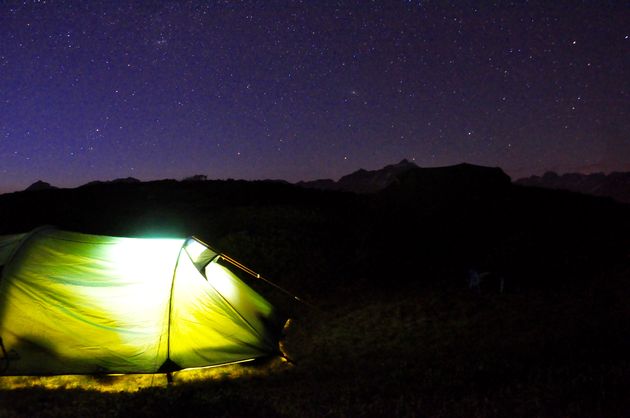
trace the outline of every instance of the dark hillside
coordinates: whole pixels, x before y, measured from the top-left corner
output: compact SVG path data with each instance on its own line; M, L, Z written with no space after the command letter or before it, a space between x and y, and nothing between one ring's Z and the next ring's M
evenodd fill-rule
M403 278L414 280L427 277L444 278L455 285L458 276L464 282L468 269L491 272L504 278L507 287L517 286L566 284L623 258L629 249L630 240L626 234L630 229L627 207L607 199L590 197L571 192L556 192L512 185L508 177L499 169L462 165L454 167L411 170L399 177L399 181L372 198L371 209L374 222L365 228L365 242L370 242L364 253L365 259L375 259L383 255L382 273L396 271Z
M24 232L44 224L90 233L129 236L196 236L281 282L308 293L335 289L341 280L346 287L357 283L383 286L383 274L396 278L385 283L424 285L437 282L458 286L465 283L470 268L502 277L507 287L567 284L624 258L630 246L630 219L628 207L610 200L563 191L554 191L513 185L500 169L462 164L457 166L438 168L410 168L399 174L388 187L376 193L368 194L315 190L278 182L262 181L158 181L142 183L109 183L93 184L74 189L52 189L0 195L0 233Z

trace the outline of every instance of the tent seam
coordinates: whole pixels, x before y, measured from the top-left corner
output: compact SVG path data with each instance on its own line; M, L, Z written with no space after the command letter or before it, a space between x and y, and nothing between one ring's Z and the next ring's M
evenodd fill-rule
M177 260L173 269L171 281L171 286L169 296L168 320L167 325L167 356L165 362L167 362L170 358L170 350L171 328L172 304L173 293L174 289L174 283L179 262L181 256L184 249L185 244L187 240L185 240L179 250ZM162 332L160 335L160 339L158 343L158 357L159 355L159 348L161 344L162 336Z

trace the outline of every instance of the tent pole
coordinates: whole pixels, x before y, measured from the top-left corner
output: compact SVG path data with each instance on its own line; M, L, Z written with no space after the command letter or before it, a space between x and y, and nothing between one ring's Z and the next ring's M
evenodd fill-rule
M287 290L265 278L260 275L237 261L228 256L224 254L219 254L219 257L244 271L254 277L261 280L279 290L297 301L311 307L313 306L297 296L294 295Z
M314 306L291 293L287 290L265 278L251 269L230 257L217 251L205 242L194 236L190 237L208 248L212 249L220 258L230 263L236 267L256 278L261 280L284 293L299 302L312 308L314 308Z

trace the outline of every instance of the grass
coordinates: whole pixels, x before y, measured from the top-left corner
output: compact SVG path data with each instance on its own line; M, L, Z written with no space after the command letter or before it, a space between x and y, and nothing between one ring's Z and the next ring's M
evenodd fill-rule
M177 373L172 386L166 387L164 375L124 376L98 379L87 377L2 378L0 382L0 417L134 416L213 416L358 417L362 416L495 417L627 417L630 396L629 323L627 271L614 273L598 286L550 291L531 290L512 294L472 293L465 289L413 289L360 291L349 289L323 295L321 305L293 322L284 345L294 364L276 359Z

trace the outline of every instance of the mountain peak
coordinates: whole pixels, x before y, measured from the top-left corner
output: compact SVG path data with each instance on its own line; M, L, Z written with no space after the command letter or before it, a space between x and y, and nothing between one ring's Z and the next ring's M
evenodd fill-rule
M342 177L336 182L329 179L322 179L313 181L296 183L300 186L326 190L348 191L358 193L374 193L399 183L415 173L429 183L447 180L459 183L464 179L469 182L473 182L493 184L509 184L512 180L499 168L488 167L465 163L445 167L421 168L411 161L404 159L397 163L388 165L378 170L369 170L361 169Z
M541 176L532 176L517 180L515 184L553 189L560 189L598 196L609 197L625 203L630 203L630 172L614 172L609 174L599 173L586 174L578 173L566 173L560 175L552 171L548 171Z
M41 180L38 180L26 188L25 191L37 191L44 190L55 189L57 188L48 183Z
M405 159L397 163L388 165L380 169L374 170L368 170L361 168L354 172L342 177L336 182L329 179L322 179L313 181L296 183L303 187L330 190L348 191L358 193L371 193L376 192L385 188L395 181L399 175L409 170L419 168L416 164Z

